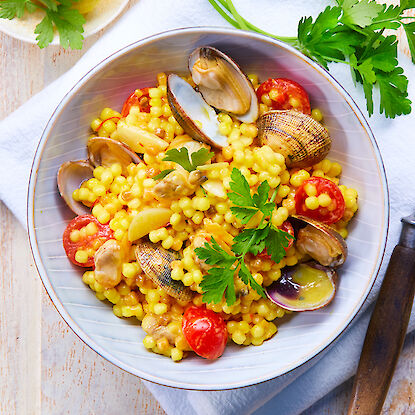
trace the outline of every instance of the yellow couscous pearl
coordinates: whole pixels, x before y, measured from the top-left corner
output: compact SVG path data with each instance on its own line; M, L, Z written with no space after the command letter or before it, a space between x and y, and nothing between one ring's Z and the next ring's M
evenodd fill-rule
M97 225L93 222L91 222L87 225L86 226L86 231L88 236L91 236L97 233L98 231Z
M323 193L318 196L318 202L320 206L324 207L328 207L330 204L332 200L328 194Z
M305 204L308 209L313 210L317 209L319 206L319 199L315 196L310 196L305 199Z
M84 250L79 249L79 250L76 251L75 256L75 260L80 263L82 264L87 262L88 260L88 253Z
M316 108L314 108L311 113L312 118L319 122L322 121L323 117L323 115L320 109Z
M164 303L156 303L153 308L154 309L154 313L158 315L161 315L167 312L167 305Z
M143 339L143 344L147 349L151 349L155 347L156 343L152 336L148 335Z
M70 240L75 243L79 241L80 241L81 237L80 232L79 230L73 230L70 234Z
M183 351L177 348L173 348L171 351L171 357L173 361L180 361L183 357Z

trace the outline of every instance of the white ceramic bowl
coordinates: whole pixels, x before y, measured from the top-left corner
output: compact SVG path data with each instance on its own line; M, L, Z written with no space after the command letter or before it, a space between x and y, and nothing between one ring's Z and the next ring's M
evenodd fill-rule
M101 0L97 7L89 13L85 15L86 22L84 26L83 36L85 39L104 28L119 16L130 0ZM36 44L36 39L37 35L34 33L36 26L40 23L44 16L44 12L39 10L31 14L25 13L22 19L15 18L11 20L5 19L0 19L0 31L12 37L29 43ZM59 37L56 32L50 45L60 45Z
M130 45L99 64L78 82L62 101L51 118L40 142L34 162L30 181L28 211L28 225L33 254L42 280L57 309L76 334L99 354L121 368L145 379L166 385L194 389L224 389L254 384L283 374L303 364L324 349L344 331L364 302L375 280L383 255L387 233L388 215L387 187L382 161L375 141L367 123L356 105L342 87L324 70L289 46L260 35L230 29L212 28L189 28L162 33ZM148 352L141 343L145 332L131 319L119 319L113 313L110 305L97 300L93 292L81 280L82 270L72 265L66 257L61 240L65 226L73 216L58 194L56 186L56 170L65 161L85 158L90 121L106 106L119 109L131 90L154 84L156 73L163 71L185 73L189 52L199 45L212 45L229 54L249 73L257 73L262 80L275 76L291 78L303 85L311 97L312 106L321 108L325 123L334 139L329 158L343 164L342 182L358 190L360 208L349 228L350 234L347 240L350 254L345 265L340 271L338 290L335 299L328 307L312 312L299 313L279 327L277 335L259 347L228 346L223 356L215 361L208 361L195 356L176 363L167 358Z

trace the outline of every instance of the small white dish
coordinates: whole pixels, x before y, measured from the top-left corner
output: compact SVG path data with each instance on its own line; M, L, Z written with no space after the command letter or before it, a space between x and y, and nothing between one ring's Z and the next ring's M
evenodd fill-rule
M86 38L96 33L105 27L118 17L118 16L128 4L129 0L101 0L95 9L85 15L86 22L84 25L84 30L83 37ZM39 10L31 14L27 13L21 19L15 18L11 20L5 19L0 19L0 31L12 37L29 43L36 44L36 39L37 35L34 32L37 25L44 18L44 13ZM50 45L59 45L59 36L56 32Z
M385 173L377 145L369 126L358 108L349 95L328 72L290 46L262 35L231 29L199 27L175 30L159 34L134 43L107 58L88 73L75 85L58 106L47 125L36 153L30 180L28 204L28 226L31 245L38 270L44 284L58 311L78 336L99 354L124 370L148 380L169 386L191 389L216 390L247 386L282 375L304 364L330 345L348 326L361 307L374 283L383 257L388 227L389 203ZM99 301L94 294L81 280L82 271L68 261L62 246L62 235L66 225L73 216L57 192L56 174L59 167L64 161L85 159L90 122L105 107L120 109L124 100L133 90L154 84L158 72L187 73L187 56L196 46L211 45L233 57L246 73L256 73L262 81L275 76L293 79L301 84L309 93L313 107L319 107L324 115L324 121L333 138L333 145L328 157L343 165L342 181L359 192L359 212L350 225L348 238L349 258L339 272L339 282L336 297L330 305L322 309L310 312L298 313L280 325L278 333L259 347L228 346L223 356L215 361L209 361L193 355L178 363L147 351L142 343L145 333L132 319L119 319L113 314L111 305Z

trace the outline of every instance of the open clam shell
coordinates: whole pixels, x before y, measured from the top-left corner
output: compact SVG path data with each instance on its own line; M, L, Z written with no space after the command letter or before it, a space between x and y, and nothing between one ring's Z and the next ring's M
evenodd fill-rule
M119 141L104 137L94 137L89 139L87 145L89 161L95 167L100 166L109 167L116 162L121 163L123 174L127 174L127 166L132 162L137 164L141 162L141 159L126 145Z
M58 189L60 194L70 209L78 215L90 214L90 209L82 203L74 200L72 196L74 190L78 189L82 184L85 181L93 177L93 168L88 161L82 160L77 161L69 161L62 164L58 171L57 178Z
M296 249L302 254L306 254L322 265L324 266L337 267L343 264L346 259L348 250L346 242L339 233L327 225L309 218L302 216L293 215L289 218L296 230Z
M255 122L259 114L259 105L255 91L251 83L238 65L228 56L222 52L212 47L200 47L193 51L189 57L189 68L194 82L208 104L219 110L228 112L232 114L242 122Z
M222 147L227 145L227 137L219 133L219 122L216 114L213 108L205 102L200 93L196 92L188 82L173 73L168 76L167 89L167 95L170 106L175 119L188 135L194 139L216 147Z
M331 146L331 139L326 128L316 121L310 116L294 110L274 110L265 113L258 119L258 134L261 144L270 146L273 150L282 154L285 156L287 167L308 167L319 162L325 158L329 151Z
M267 297L274 303L287 310L300 312L303 311L310 311L318 309L327 305L331 302L335 295L336 288L335 284L336 278L336 273L334 269L328 267L324 267L314 262L309 262L296 265L293 267L287 267L283 268L281 277L270 285L266 290Z
M148 242L142 242L137 244L135 251L136 258L146 276L150 278L155 284L159 286L170 295L175 298L182 301L190 301L193 296L193 292L180 281L173 280L171 277L171 262L172 262L178 259L176 253L169 251L155 244Z

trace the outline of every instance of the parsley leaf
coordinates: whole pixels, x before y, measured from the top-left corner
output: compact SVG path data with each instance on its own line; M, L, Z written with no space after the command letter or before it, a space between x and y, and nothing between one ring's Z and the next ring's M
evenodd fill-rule
M375 18L378 17L379 13L383 10L384 6L370 0L343 0L338 2L342 8L343 12L342 21L347 25L355 25L359 26L363 28L366 26L370 25Z
M49 15L48 12L45 17L43 19L36 27L34 33L38 35L36 38L39 47L42 48L48 46L53 39L54 35L54 30L52 20Z
M35 6L28 0L4 0L0 2L0 18L3 18L11 20L15 17L22 18L24 14L25 8L29 11Z
M247 245L248 245L248 252L249 252L256 256L265 249L265 239L268 237L269 227L266 226L262 228L253 228L245 229L239 234L234 238L234 243L232 246L232 251L237 255L242 255Z
M211 244L205 243L203 247L197 248L196 247L195 252L200 259L205 261L209 265L215 265L219 266L210 268L207 275L205 275L200 285L203 291L203 301L207 303L220 303L224 294L225 294L225 299L228 305L232 305L236 300L234 281L235 268L233 266L237 259L223 250L213 237L211 239Z
M413 64L414 62L415 64L415 22L412 22L407 24L403 24L403 25L407 38L410 51Z
M167 176L167 175L173 171L175 170L173 169L166 169L162 171L157 175L151 178L154 180L158 180L162 179Z
M176 163L180 165L189 172L196 170L198 166L204 164L214 156L214 152L209 152L206 148L202 148L196 152L191 153L191 160L190 162L188 150L186 147L183 147L179 149L172 149L167 151L163 161L171 161Z
M234 168L231 173L230 189L233 191L228 193L228 196L235 206L230 207L232 212L243 224L247 224L257 212L261 212L265 218L270 215L275 206L273 202L268 202L270 187L267 181L262 182L258 188L256 193L252 196L249 184L244 176L238 169Z
M282 260L286 254L285 248L287 248L291 239L293 239L293 236L286 232L274 227L273 225L269 224L269 231L265 240L265 245L267 249L267 253L270 255L272 260L277 263Z

